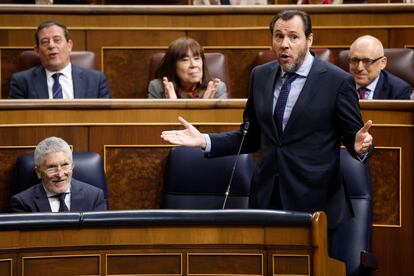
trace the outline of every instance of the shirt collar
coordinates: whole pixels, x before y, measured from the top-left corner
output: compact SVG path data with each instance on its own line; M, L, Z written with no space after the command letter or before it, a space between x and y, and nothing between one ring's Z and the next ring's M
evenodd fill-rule
M312 66L314 60L314 56L308 51L308 52L301 66L297 69L295 73L300 76L306 78L308 75ZM285 73L282 68L281 71L282 73L281 76L284 76Z
M379 75L368 85L364 87L369 91L374 91L376 87L380 77L380 75ZM357 84L356 85L356 90L358 90L361 86Z
M50 192L42 185L42 186L45 191L48 198L51 197L58 195ZM64 190L64 193L69 194L70 194L71 189L71 185L70 184L68 188L65 192Z
M49 71L49 70L45 68L47 78L53 77L52 76L52 75L58 72L60 72L62 75L71 80L72 78L72 72L71 63L68 64L68 65L61 70L60 71Z

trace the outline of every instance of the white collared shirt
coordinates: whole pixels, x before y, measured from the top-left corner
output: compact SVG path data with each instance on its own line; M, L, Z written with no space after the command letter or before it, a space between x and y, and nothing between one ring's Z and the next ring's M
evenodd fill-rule
M59 212L60 204L58 197L54 197L57 195L52 193L51 193L48 191L43 187L46 193L52 212ZM65 191L66 194L65 201L66 207L67 205L68 210L71 210L71 198L70 187Z
M313 55L308 52L308 53L302 64L295 73L299 76L292 82L290 91L288 97L283 117L282 128L284 129L289 119L294 106L299 96L306 81L308 75L312 66L314 59ZM284 81L283 76L285 72L281 69L281 73L278 78L276 85L275 85L273 101L273 106L272 110L274 112L278 97Z
M63 99L73 99L74 97L74 93L72 75L72 70L71 63L69 63L66 67L59 71L57 71L53 72L46 69L45 68L46 73L47 83L48 89L49 99L53 99L53 94L52 89L54 82L52 75L58 72L62 74L59 78L59 83L60 83L62 87L62 91Z
M364 99L368 100L372 100L373 98L374 92L380 77L380 75L378 75L370 84L365 87L366 88L365 95ZM356 92L361 86L357 84L356 84ZM357 95L358 97L359 99L359 95Z

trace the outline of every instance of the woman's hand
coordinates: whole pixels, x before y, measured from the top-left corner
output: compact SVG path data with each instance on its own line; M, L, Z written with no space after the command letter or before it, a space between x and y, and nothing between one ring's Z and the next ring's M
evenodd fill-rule
M204 94L203 98L207 99L212 98L214 98L217 87L220 81L220 79L216 78L214 80L209 82L206 90Z
M163 77L163 82L165 94L165 98L177 99L177 96L174 87L173 83L169 81L167 77Z

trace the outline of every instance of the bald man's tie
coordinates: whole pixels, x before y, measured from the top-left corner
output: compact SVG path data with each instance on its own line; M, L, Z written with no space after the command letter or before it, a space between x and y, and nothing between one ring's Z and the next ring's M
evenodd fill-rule
M365 99L365 94L367 90L366 87L361 87L358 89L359 99Z

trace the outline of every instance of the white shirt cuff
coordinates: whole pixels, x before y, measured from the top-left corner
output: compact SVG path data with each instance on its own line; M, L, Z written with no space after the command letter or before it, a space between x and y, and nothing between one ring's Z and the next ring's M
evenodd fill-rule
M211 140L208 134L204 134L205 139L206 143L206 148L205 146L204 152L209 153L211 150Z

